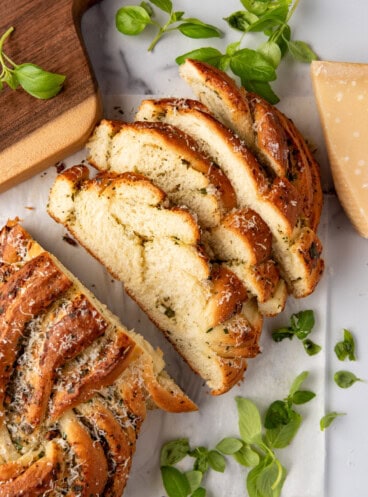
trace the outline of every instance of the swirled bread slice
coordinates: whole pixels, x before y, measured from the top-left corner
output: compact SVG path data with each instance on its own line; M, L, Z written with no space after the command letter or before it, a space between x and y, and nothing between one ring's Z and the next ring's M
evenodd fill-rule
M93 495L120 497L126 483L138 433L148 407L156 406L174 412L195 411L195 406L166 373L161 352L152 348L140 334L128 330L53 256L42 248L15 220L7 224L0 233L0 495L6 497L24 495L36 496Z
M296 297L304 297L313 291L321 276L324 265L320 256L322 248L319 239L313 230L304 224L299 215L301 210L300 197L296 189L287 178L269 177L264 168L236 134L222 124L210 114L201 110L196 101L185 99L163 99L159 100L143 100L136 116L136 120L162 121L176 126L193 137L204 152L218 164L228 177L236 193L239 206L250 208L259 214L267 224L273 235L273 252L291 292Z
M211 264L199 244L200 236L198 224L186 208L171 206L164 192L143 176L135 173L112 174L101 173L91 180L86 166L76 166L58 176L50 192L48 212L57 221L63 224L84 247L106 266L112 275L123 282L126 290L174 345L193 369L205 379L214 395L225 392L241 379L246 368L248 357L253 357L258 351L258 340L262 324L262 320L253 301L248 301L246 290L234 273L222 266Z
M208 107L218 120L231 129L243 140L260 161L270 170L273 175L288 179L298 192L301 204L301 210L299 214L302 218L304 223L313 230L317 229L321 213L323 198L321 186L319 167L305 141L291 120L284 115L281 111L257 95L246 91L243 87L238 87L233 79L225 73L206 63L188 58L180 67L180 74L191 87L199 100Z
M219 261L236 266L238 276L252 295L257 298L261 312L267 315L274 315L280 312L284 307L287 295L286 285L280 278L277 267L271 259L271 237L267 226L255 212L235 212L236 200L234 191L227 178L218 167L199 151L196 142L188 135L173 126L158 122L143 122L127 123L116 121L103 120L95 129L87 145L89 162L99 170L118 173L127 172L137 172L146 176L165 192L170 200L177 205L186 205L197 217L202 230L202 238L206 243L207 249ZM227 246L226 254L216 249L219 245L219 237L223 246ZM228 222L231 217L233 222Z

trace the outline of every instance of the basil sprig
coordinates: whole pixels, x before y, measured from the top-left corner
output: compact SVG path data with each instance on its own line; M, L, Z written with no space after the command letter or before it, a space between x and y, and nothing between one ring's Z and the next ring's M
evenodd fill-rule
M160 458L161 474L164 486L168 497L206 497L206 490L203 485L204 476L209 469L221 472L225 472L227 461L225 456L231 457L241 465L249 469L246 479L246 484L249 497L279 497L287 474L286 470L276 456L275 449L285 448L291 443L301 424L302 417L292 406L307 403L316 396L313 392L300 388L308 376L308 372L302 372L293 382L286 399L273 401L267 410L263 424L259 409L252 400L242 397L236 397L236 402L238 418L239 437L226 437L219 441L214 449L210 450L202 446L191 448L187 438L182 438L168 442L162 446ZM194 459L193 468L188 471L182 471L174 466L188 456Z
M355 343L354 338L352 334L348 329L344 329L344 335L343 340L336 343L334 350L337 357L340 361L344 361L346 358L350 361L356 361L355 350Z
M157 32L147 50L152 51L160 39L166 34L173 31L179 31L184 35L191 38L206 38L221 37L221 32L217 27L207 24L196 18L184 18L184 11L175 11L171 0L150 0L150 3L143 1L137 6L126 6L119 9L116 14L115 21L118 31L123 34L132 36L140 34L148 25L152 25L158 28ZM155 13L151 5L153 4L168 15L166 23L162 25L155 19Z
M292 314L290 318L290 325L279 328L272 331L272 337L275 342L280 342L286 338L291 340L294 336L302 341L304 348L308 355L314 355L320 352L321 346L315 343L311 339L307 338L312 331L315 323L314 312L311 310L305 310Z
M65 80L65 76L47 71L32 63L24 63L19 65L12 61L3 51L3 46L6 40L15 29L11 27L0 37L0 91L5 84L15 90L20 86L29 94L34 97L40 99L49 99L58 94L61 90Z

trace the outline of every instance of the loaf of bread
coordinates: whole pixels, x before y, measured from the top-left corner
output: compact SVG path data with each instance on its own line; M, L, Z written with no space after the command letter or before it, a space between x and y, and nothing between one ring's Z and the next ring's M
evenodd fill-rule
M156 406L172 412L192 411L197 408L166 373L161 352L153 349L142 336L133 331L129 331L52 255L41 247L17 222L9 222L0 232L0 334L0 493L1 497L30 496L121 496L128 477L137 437L148 407Z
M196 142L187 134L172 125L156 122L140 122L130 123L104 120L95 129L87 144L89 162L100 171L125 172L137 172L146 176L156 185L163 190L174 204L187 206L196 216L201 229L201 238L210 256L235 272L242 281L251 296L256 297L262 314L269 316L275 315L283 310L287 296L286 284L280 277L278 269L271 257L271 232L258 214L250 209L237 209L236 196L230 182L218 166L200 151Z
M162 99L158 100L143 100L136 116L137 121L158 121L168 123L177 127L192 137L200 146L202 151L222 169L230 181L236 193L238 206L242 208L250 208L262 218L272 233L272 248L274 257L291 293L298 298L307 296L312 292L320 279L324 266L321 256L322 246L314 230L310 225L316 226L318 216L310 214L311 220L304 214L300 191L286 176L278 176L269 173L265 165L261 163L245 144L245 141L218 120L201 104L194 100L186 99ZM301 147L298 152L302 153Z
M247 360L259 352L258 341L262 325L262 318L253 299L249 299L247 290L237 276L223 265L211 263L200 242L200 229L196 220L186 207L171 205L165 193L145 177L136 173L101 173L90 179L88 167L76 166L58 175L50 193L48 211L53 218L64 225L87 250L106 266L113 276L122 281L128 294L133 298L163 332L194 370L205 379L213 394L219 394L225 392L241 379L247 366Z

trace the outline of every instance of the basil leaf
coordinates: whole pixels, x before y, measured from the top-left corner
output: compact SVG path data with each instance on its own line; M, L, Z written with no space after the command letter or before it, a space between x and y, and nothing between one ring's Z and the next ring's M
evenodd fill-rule
M160 466L171 466L175 464L184 458L188 454L190 450L189 443L187 438L183 438L175 440L166 443L162 446L160 456Z
M172 22L176 22L180 21L183 17L185 13L184 11L177 11L173 13L172 14Z
M340 361L344 361L347 357L351 361L356 361L355 350L355 342L352 333L348 330L344 328L344 337L343 341L336 343L334 350L337 357Z
M14 90L15 89L19 86L19 82L17 77L15 73L14 72L6 71L3 80L10 88Z
M303 371L305 372L300 373L294 380L290 388L289 395L291 397L299 390L302 384L307 378L309 376L309 372L307 371Z
M262 15L259 19L250 26L248 31L255 32L263 32L269 30L282 24L286 22L287 17L289 10L287 5L280 5L280 6L268 11Z
M214 470L218 472L224 472L226 467L226 461L223 455L219 453L219 452L215 450L211 450L208 455L208 463L210 467Z
M181 33L188 37L196 39L201 38L206 38L221 37L221 33L216 27L199 22L195 22L187 22L180 24L177 28Z
M314 392L306 390L299 390L293 394L292 399L293 404L299 405L304 404L308 402L313 399L316 395Z
M321 418L320 423L320 427L321 431L322 431L331 425L331 424L337 417L341 416L346 415L346 413L332 412L330 412Z
M274 104L278 103L280 99L278 97L274 92L268 82L252 81L243 81L243 86L249 91L251 91L257 94L269 102L269 103ZM275 338L272 333L274 341L278 342L286 338L292 339L293 333L288 331L286 335L280 335L275 332Z
M295 332L298 338L302 339L309 335L313 328L315 323L314 312L311 310L305 310L294 314L293 313L290 319L292 328Z
M273 497L274 495L273 487L281 476L279 472L282 472L282 468L276 464L275 460L274 460L264 467L263 471L261 471L256 481L256 487L259 492L261 496L268 497Z
M242 32L246 32L252 24L258 20L258 17L254 14L243 10L239 11L233 13L228 17L224 19L232 28Z
M266 437L270 447L275 448L283 448L289 445L293 439L297 432L300 426L302 419L301 415L292 409L290 412L290 421L286 424L281 424L275 428L266 430Z
M132 36L137 35L143 31L148 24L152 24L151 18L147 11L144 7L140 6L127 6L121 8L116 12L115 21L116 26L118 31L126 35Z
M302 41L288 41L288 48L291 54L296 61L308 63L314 60L318 60L318 57L308 44Z
M151 2L152 3L162 10L170 14L173 8L173 6L171 0L150 0Z
M183 64L187 58L192 59L199 60L203 62L206 62L216 67L218 67L219 62L223 56L219 50L209 47L206 47L198 49L186 53L180 56L175 59L177 64Z
M161 474L164 487L169 497L187 497L190 493L190 486L186 476L174 467L170 466L161 466Z
M272 331L272 339L276 342L280 342L286 338L292 339L294 335L294 333L290 328L286 327L282 327ZM251 91L251 89L248 85L245 85L248 90Z
M253 14L259 15L265 13L268 7L271 2L271 0L241 0L242 5L250 12L255 13Z
M239 421L239 429L242 440L247 443L252 443L261 440L262 425L259 411L257 407L251 400L241 397L236 397L236 401L237 405Z
M317 354L321 351L322 347L309 339L305 339L303 342L303 344L304 348L308 355L312 356Z
M289 25L285 25L282 31L282 35L277 39L277 42L280 48L282 57L287 53L288 49L288 42L291 38L291 30Z
M209 451L204 447L196 447L193 451L189 452L190 456L195 458L194 467L194 469L199 471L204 474L208 469L209 465L208 461L208 457Z
M200 471L193 470L185 473L185 475L189 484L190 488L190 493L193 493L200 485L202 481L203 475Z
M249 497L279 497L286 475L286 470L281 465L276 458L264 457L259 464L248 473L246 483Z
M337 371L334 375L334 380L337 385L341 388L348 388L352 386L355 383L359 381L363 381L363 380L359 378L353 373L345 370Z
M144 8L150 17L154 16L154 12L150 4L144 1L143 0L140 4L141 7Z
M230 62L231 70L243 80L268 81L276 80L276 73L274 67L259 53L250 49L245 48L238 51L231 57Z
M261 53L268 62L273 65L274 68L276 69L280 63L281 59L281 50L278 44L269 40L258 47L257 51Z
M287 424L290 420L290 411L284 400L276 400L270 405L266 413L265 418L264 424L265 428L270 429L277 428L278 426Z
M245 444L244 444L240 450L233 454L234 459L240 464L246 467L251 467L255 466L260 463L259 462L260 458L258 454L254 451L253 451L249 445Z
M14 73L19 83L25 91L36 98L47 99L52 97L59 93L65 80L65 76L45 71L37 65L28 63L15 66Z
M206 492L205 488L199 487L199 488L195 490L192 494L192 497L204 497L206 496Z
M216 449L224 454L229 455L233 454L239 451L243 446L243 442L238 439L230 437L228 437L223 439L216 445Z

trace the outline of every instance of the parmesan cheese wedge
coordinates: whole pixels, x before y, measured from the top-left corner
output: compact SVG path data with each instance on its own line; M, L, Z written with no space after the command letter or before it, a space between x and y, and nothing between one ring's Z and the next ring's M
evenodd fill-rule
M311 73L313 85L325 139L333 178L338 197L345 211L357 230L363 237L368 238L368 64L337 62L313 61L311 67Z

